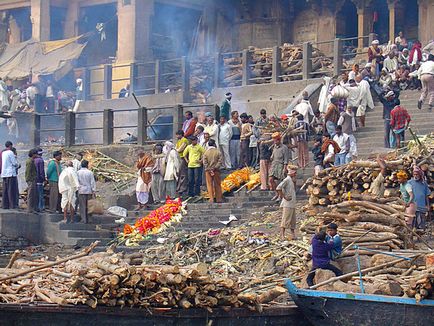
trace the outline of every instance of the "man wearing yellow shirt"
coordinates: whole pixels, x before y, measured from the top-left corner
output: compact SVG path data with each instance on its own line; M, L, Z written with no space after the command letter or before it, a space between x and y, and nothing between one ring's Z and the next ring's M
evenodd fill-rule
M179 130L176 134L177 140L175 148L181 158L180 162L179 175L177 183L177 192L181 198L187 194L188 188L188 170L187 163L184 159L184 151L189 144L189 141L184 136L183 130Z
M186 147L183 153L184 159L187 163L188 169L188 193L190 197L199 196L200 194L200 187L202 183L202 157L205 151L202 146L198 145L198 141L196 136L191 136L190 138L191 144Z

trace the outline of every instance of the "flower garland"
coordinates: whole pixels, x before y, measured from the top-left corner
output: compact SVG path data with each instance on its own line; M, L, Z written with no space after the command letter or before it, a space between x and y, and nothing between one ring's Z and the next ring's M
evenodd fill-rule
M253 172L254 171L251 167L246 167L239 170L237 170L229 174L221 183L221 185L223 192L229 192L239 187L249 181L250 176Z
M153 234L157 234L165 229L173 222L181 222L182 216L186 214L185 205L180 199L173 200L167 199L164 205L151 212L147 215L137 220L134 225L125 224L122 232L120 232L117 238L118 243L124 242L128 246L136 246L140 241L144 240L146 235Z

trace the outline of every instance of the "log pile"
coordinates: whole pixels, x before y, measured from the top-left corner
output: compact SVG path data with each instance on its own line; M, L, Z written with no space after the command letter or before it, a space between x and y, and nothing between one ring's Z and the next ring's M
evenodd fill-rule
M410 297L414 297L416 300L418 302L424 299L433 298L434 276L434 269L430 268L432 269L428 270L421 275L419 275L410 280L408 289L406 290L406 294Z
M175 264L165 265L145 265L135 266L128 263L132 258L119 253L115 254L111 251L89 254L95 244L90 248L86 249L83 253L53 262L47 262L43 260L30 261L17 259L17 254L7 267L0 270L0 302L7 303L33 303L42 302L60 305L79 304L85 304L94 308L99 305L107 306L150 307L180 308L187 309L193 307L203 308L212 311L212 307L246 307L253 310L261 310L261 305L271 301L287 291L279 286L274 286L260 293L243 291L236 279L209 274L206 263L197 263L186 266L179 266Z
M309 196L309 204L313 206L318 205L326 206L330 204L335 204L340 202L349 196L360 194L367 194L371 193L374 181L380 172L380 167L377 162L368 160L361 160L359 161L353 161L343 166L328 168L322 171L316 176L309 178L303 186ZM389 197L399 196L399 185L397 181L396 174L399 170L405 170L410 177L412 174L412 167L414 163L428 170L428 174L434 174L434 166L432 163L434 159L433 153L415 156L411 154L402 155L398 158L385 161L387 168L384 184L385 189L384 196ZM434 191L434 183L430 177L431 181L429 184L430 188ZM431 165L424 164L428 161Z
M356 251L352 246L353 244L360 245L359 254L373 256L375 252L368 251L362 248L378 250L382 251L399 250L408 246L407 242L409 230L405 227L405 207L400 199L395 197L384 199L380 199L367 195L355 195L351 200L342 202L335 205L330 205L327 210L322 213L308 209L306 212L312 216L304 221L300 229L311 237L316 231L318 227L325 226L332 222L336 223L339 228L338 230L343 242L343 247L350 245L349 249L342 253L341 257L355 256Z
M193 103L203 104L207 103L207 98L211 93L211 92L214 87L214 71L215 63L213 57L205 57L196 59L190 61L190 91L191 99Z
M285 43L281 48L281 56L280 58L282 81L287 81L301 79L302 68L303 64L303 52L301 47L293 44ZM251 59L250 76L252 84L261 84L270 82L272 73L272 49L261 49L249 46L249 50ZM242 58L239 54L238 56L224 57L223 60L224 69L223 80L223 85L227 87L238 86L241 84L242 74ZM333 68L333 61L318 49L314 48L312 54L312 72L317 72L316 76L320 77L330 72Z

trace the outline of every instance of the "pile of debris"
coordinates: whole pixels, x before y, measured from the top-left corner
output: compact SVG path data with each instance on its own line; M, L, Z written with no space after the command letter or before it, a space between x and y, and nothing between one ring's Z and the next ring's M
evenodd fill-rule
M303 65L303 51L301 47L293 44L285 43L281 48L281 57L279 61L281 66L281 75L280 79L283 81L297 80L302 78L301 74ZM253 47L249 47L251 62L250 76L252 84L261 84L270 82L272 73L272 49L261 49ZM224 71L223 84L225 87L239 86L242 78L242 56L232 56L223 58ZM312 55L312 70L318 78L324 75L330 74L333 68L333 60L328 57L317 48L313 48Z
M139 266L130 264L131 257L111 251L89 254L98 243L95 243L81 253L52 262L41 260L20 260L18 254L14 254L7 268L0 269L0 302L7 303L30 303L43 302L61 305L76 304L86 304L94 308L99 305L110 306L185 308L196 307L207 309L211 311L213 307L239 307L243 306L253 310L261 310L261 305L271 301L287 291L283 287L275 286L259 294L254 292L242 291L240 284L236 279L209 273L207 265L203 263L196 263L186 266L180 266L171 262L167 266L161 263L157 265L143 264Z

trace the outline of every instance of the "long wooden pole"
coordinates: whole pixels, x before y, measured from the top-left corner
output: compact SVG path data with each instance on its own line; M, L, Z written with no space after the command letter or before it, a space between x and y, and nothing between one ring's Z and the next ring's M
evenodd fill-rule
M315 289L319 287L348 277L358 275L360 271L357 271L349 273L343 275L331 278L326 281L317 284L313 286L309 287L309 289ZM378 270L387 267L394 265L402 261L406 260L405 258L402 258L395 260L372 267L361 270L360 273L365 273Z
M37 271L55 266L68 261L77 259L88 255L99 243L99 241L95 241L81 253L79 254L63 258L54 262L49 263L36 267L14 274L1 278L0 277L0 282L1 282L21 276Z

